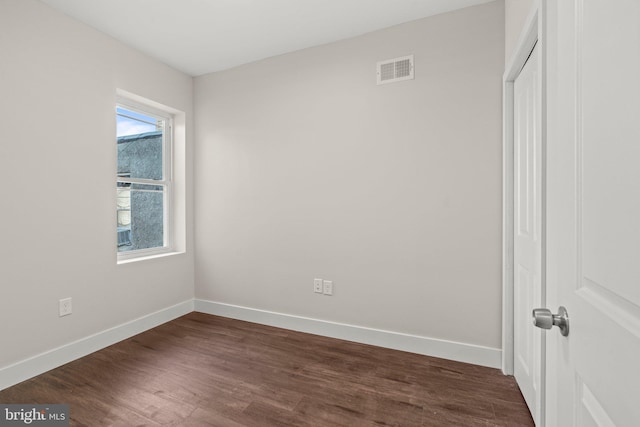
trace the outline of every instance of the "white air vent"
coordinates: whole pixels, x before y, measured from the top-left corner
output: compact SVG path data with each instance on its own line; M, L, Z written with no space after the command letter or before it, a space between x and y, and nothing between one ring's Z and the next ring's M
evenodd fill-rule
M414 78L414 59L413 55L406 56L383 61L377 63L377 85L407 80Z

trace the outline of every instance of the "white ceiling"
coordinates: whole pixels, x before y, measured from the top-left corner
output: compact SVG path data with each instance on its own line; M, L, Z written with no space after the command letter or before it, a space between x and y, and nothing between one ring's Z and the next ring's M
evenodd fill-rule
M493 0L40 0L45 3L175 68L194 76L229 68L268 57L352 37L401 23L477 4L486 3Z

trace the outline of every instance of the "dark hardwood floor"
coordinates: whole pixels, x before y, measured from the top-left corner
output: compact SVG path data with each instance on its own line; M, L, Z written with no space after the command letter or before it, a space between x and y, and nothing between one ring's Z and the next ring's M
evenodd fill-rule
M0 403L66 403L70 405L72 426L126 426L149 425L199 426L438 426L534 426L514 378L504 376L498 370L296 332L199 313L190 314L14 386L0 392Z

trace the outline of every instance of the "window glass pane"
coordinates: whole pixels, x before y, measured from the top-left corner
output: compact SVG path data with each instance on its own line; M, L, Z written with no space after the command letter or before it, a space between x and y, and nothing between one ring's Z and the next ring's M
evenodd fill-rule
M152 248L164 246L164 206L166 187L159 185L153 185L133 184L129 187L118 187L117 213L118 223L117 231L118 235L118 252Z
M156 118L118 107L116 111L117 126L118 176L158 180L163 180L163 136L165 125L164 119Z
M127 101L123 99L123 104L116 106L117 142L116 218L117 232L117 250L120 255L119 259L129 259L136 256L135 251L149 249L166 249L165 244L169 245L165 224L167 219L163 213L169 209L166 205L171 198L169 194L171 174L169 172L170 158L165 158L165 152L171 152L171 135L167 133L171 131L171 119L160 111L155 111L150 107L148 111L144 105L132 101L132 105L127 106Z

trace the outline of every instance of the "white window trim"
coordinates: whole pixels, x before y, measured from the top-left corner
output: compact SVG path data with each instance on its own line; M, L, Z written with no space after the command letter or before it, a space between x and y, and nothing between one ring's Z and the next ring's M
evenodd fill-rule
M127 178L126 182L155 185L163 185L165 189L163 212L163 246L159 247L135 250L123 252L118 252L116 246L117 260L118 264L154 258L176 253L175 247L173 213L174 209L173 188L173 180L174 176L173 165L174 116L171 112L163 110L145 103L134 100L120 93L116 98L116 107L121 107L128 110L157 117L165 120L165 129L163 133L163 180L153 180L137 178ZM116 177L116 182L120 181Z

